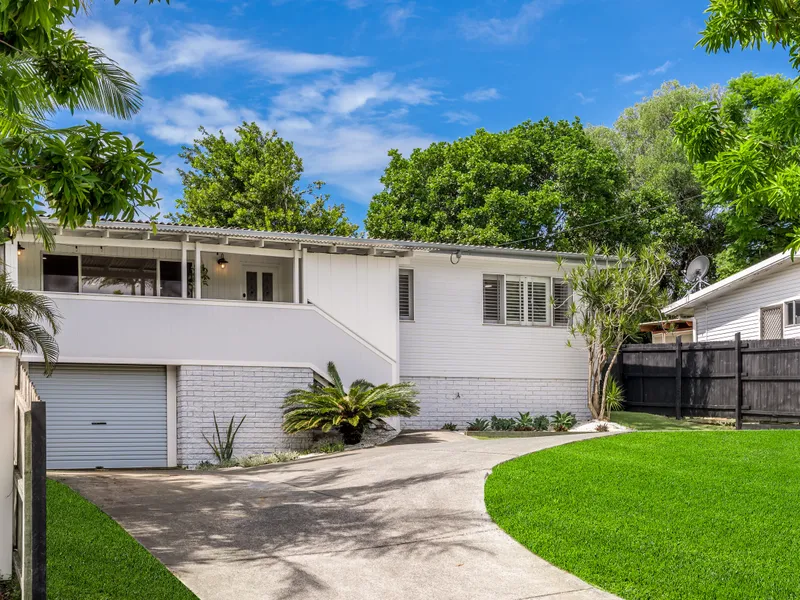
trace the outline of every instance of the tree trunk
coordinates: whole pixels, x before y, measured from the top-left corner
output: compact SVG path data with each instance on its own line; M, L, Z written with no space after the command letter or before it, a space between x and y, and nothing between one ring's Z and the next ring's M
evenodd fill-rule
M339 430L342 435L344 444L347 445L353 445L357 444L361 441L364 427L362 424L354 426L349 423L344 423L339 426Z
M618 359L619 354L621 350L622 343L619 341L612 358L606 370L602 388L601 403L601 418L604 418L607 405L606 401L608 381L611 372ZM610 417L609 413L608 417Z

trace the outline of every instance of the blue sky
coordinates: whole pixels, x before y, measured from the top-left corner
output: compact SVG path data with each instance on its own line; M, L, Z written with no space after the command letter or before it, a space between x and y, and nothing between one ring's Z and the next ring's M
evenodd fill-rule
M255 120L293 142L305 164L307 180L325 180L333 201L345 203L350 218L361 223L371 196L381 188L379 178L388 161L385 152L394 147L407 154L414 148L464 136L481 127L495 132L525 120L581 118L587 124L612 124L621 111L670 79L704 86L723 82L745 71L791 74L784 51L761 50L709 56L694 46L703 23L703 0L560 0L448 2L389 0L174 0L170 6L97 0L88 15L75 22L78 32L136 75L145 96L145 106L132 122L117 122L106 117L90 117L140 140L163 161L164 174L157 179L166 213L182 192L175 168L182 164L176 153L194 138L198 127L229 132L243 120Z

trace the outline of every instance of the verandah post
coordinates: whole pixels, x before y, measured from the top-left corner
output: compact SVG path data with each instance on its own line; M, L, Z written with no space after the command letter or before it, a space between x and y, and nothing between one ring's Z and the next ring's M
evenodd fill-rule
M682 342L680 337L676 337L676 350L675 361L676 365L675 380L675 407L676 419L682 419L682 413L681 409L682 401Z
M734 340L735 364L735 424L736 430L742 430L742 415L743 395L742 372L742 354L741 333L736 333Z

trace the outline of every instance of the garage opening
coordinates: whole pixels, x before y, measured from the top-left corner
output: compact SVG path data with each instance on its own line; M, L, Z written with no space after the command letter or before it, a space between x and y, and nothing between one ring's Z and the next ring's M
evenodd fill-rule
M47 404L47 469L72 469L162 467L167 467L167 385L166 368L162 366L59 364L49 378L44 375L43 365L32 363L29 367L30 376L40 396Z

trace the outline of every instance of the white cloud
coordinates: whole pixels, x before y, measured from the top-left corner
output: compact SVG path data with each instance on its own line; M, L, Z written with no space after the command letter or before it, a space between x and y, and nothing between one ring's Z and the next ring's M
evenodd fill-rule
M473 113L466 111L450 111L443 113L447 123L456 123L466 125L473 123L479 120L479 117Z
M459 24L462 35L469 40L477 40L501 44L514 43L524 40L527 36L529 27L543 18L548 11L560 4L560 0L533 0L523 4L515 16L507 18L476 19L469 17L462 17Z
M414 9L414 2L404 5L395 5L387 8L384 14L384 19L393 34L398 35L403 33L406 27L407 21L415 16Z
M651 75L662 74L668 71L675 64L671 61L667 60L667 61L658 67L650 70L649 73Z
M218 97L205 94L187 94L168 101L146 98L143 110L137 117L137 121L141 123L149 134L166 143L173 145L190 144L198 135L198 130L201 125L211 132L215 133L221 130L227 135L233 135L235 127L246 121L256 120L259 116L250 109L233 107L226 101Z
M128 27L112 28L96 21L81 21L76 28L80 36L102 49L141 82L153 77L183 71L198 71L233 64L252 71L273 77L331 71L344 71L366 65L368 61L363 57L350 57L264 48L249 40L226 37L221 31L209 26L188 26L161 46L155 46L150 29L144 28L137 34Z
M594 98L596 97L591 97L587 96L580 92L579 92L575 94L579 99L582 105L583 104L587 104L594 103L596 99Z
M501 97L497 89L495 88L480 88L463 95L464 100L471 102L482 102L500 99Z
M641 71L636 73L626 74L617 74L616 76L618 83L626 84L634 81L642 77Z

